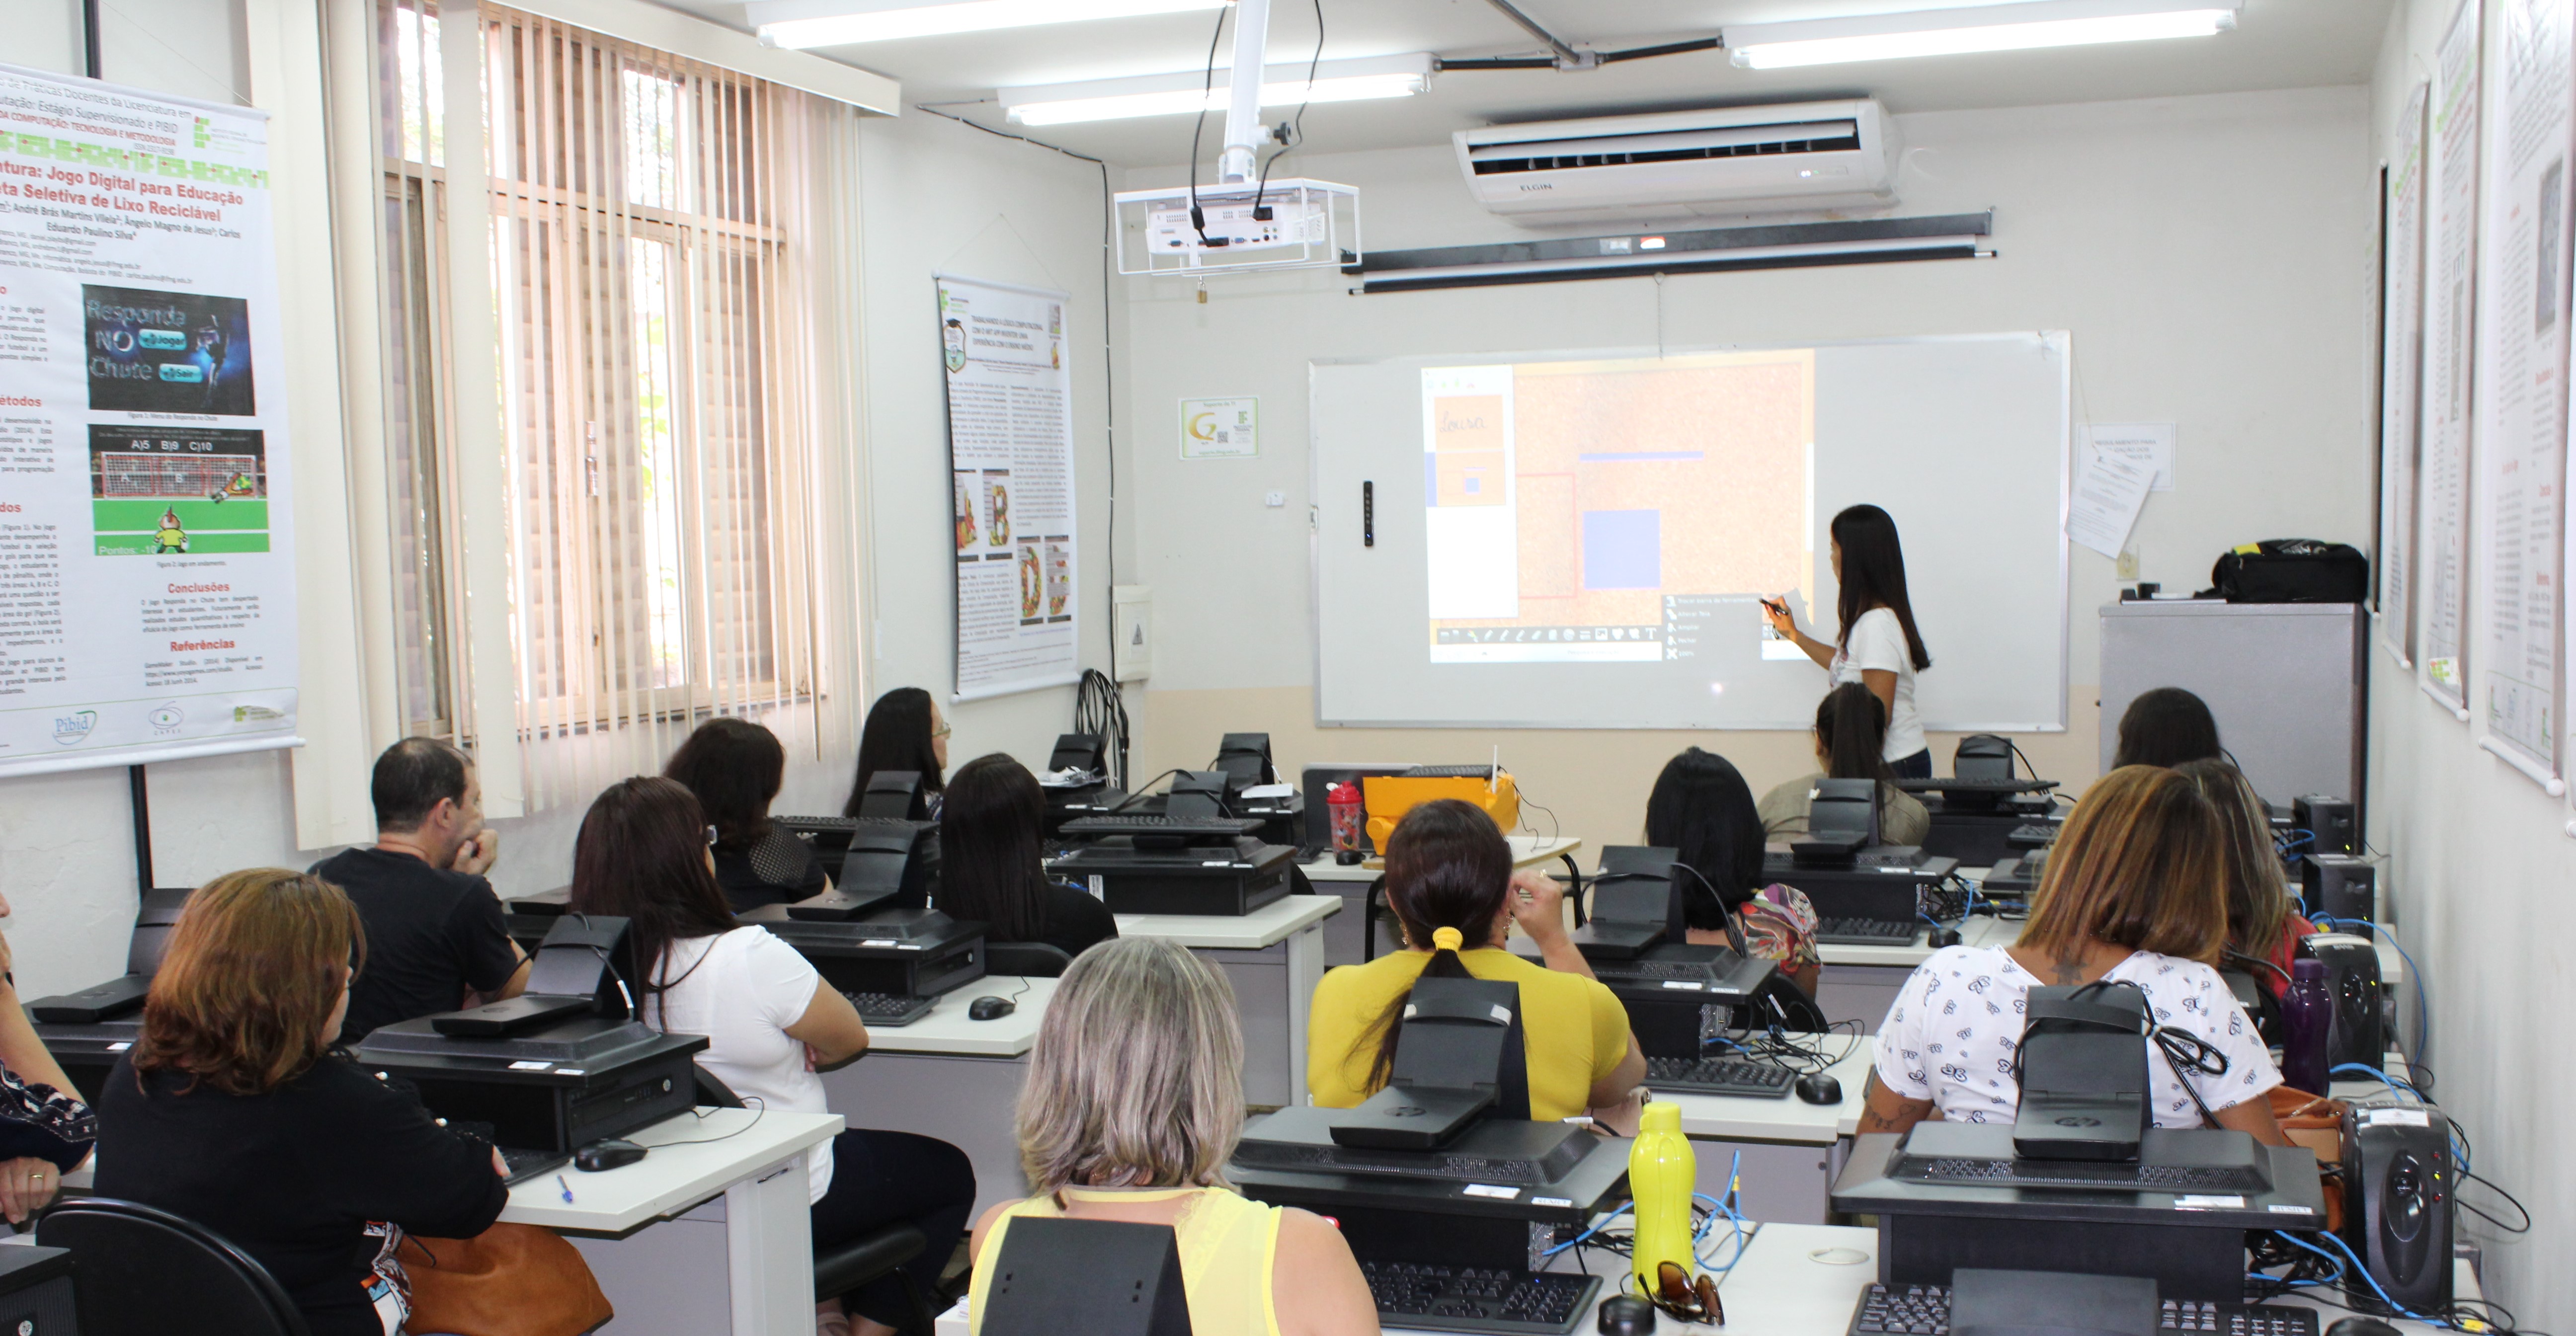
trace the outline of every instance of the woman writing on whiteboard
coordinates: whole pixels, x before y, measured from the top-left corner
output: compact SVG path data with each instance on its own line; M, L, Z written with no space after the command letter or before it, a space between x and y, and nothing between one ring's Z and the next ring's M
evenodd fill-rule
M1838 585L1839 635L1830 643L1801 633L1785 601L1764 601L1773 628L1830 673L1832 683L1860 682L1887 707L1888 724L1883 756L1898 778L1930 778L1932 761L1915 702L1916 675L1931 665L1911 611L1900 541L1892 516L1874 504L1848 506L1830 522L1831 563Z

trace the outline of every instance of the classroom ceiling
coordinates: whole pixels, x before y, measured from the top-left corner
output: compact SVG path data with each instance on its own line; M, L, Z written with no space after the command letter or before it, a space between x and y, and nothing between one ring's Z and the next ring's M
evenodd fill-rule
M1423 94L1405 99L1316 106L1304 118L1307 149L1319 153L1443 144L1455 130L1503 122L1871 94L1897 112L2045 105L2368 82L2394 0L2245 0L2236 31L2213 38L1893 61L1777 71L1737 70L1720 51L1637 60L1587 71L1446 71ZM815 53L901 79L908 104L963 102L942 109L1010 129L991 95L996 87L1199 70L1207 58L1215 14L1199 12L826 48ZM1325 60L1426 51L1446 57L1534 54L1543 48L1485 0L1273 0L1269 63L1287 64L1313 55L1318 2L1326 25ZM1991 0L1516 0L1519 7L1565 42L1607 50L1710 35L1723 24L1907 10ZM1178 165L1187 161L1193 117L1179 115L1050 127L1035 136L1127 167ZM676 8L747 31L741 0L661 0ZM1211 116L1202 156L1212 159L1222 117Z

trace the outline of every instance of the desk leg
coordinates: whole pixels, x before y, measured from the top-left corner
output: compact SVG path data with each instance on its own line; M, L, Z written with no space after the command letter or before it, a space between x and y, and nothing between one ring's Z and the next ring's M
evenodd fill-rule
M1287 1059L1289 1100L1294 1106L1312 1103L1303 1074L1308 1050L1308 1021L1313 998L1323 972L1325 951L1321 921L1295 932L1286 942L1287 958L1286 978L1289 1039Z
M813 1326L813 1278L809 1175L802 1154L727 1189L725 1208L732 1336L810 1336Z

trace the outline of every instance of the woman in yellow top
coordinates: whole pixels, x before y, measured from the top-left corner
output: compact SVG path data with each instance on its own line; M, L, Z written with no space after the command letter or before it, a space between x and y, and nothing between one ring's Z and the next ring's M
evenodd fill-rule
M1047 1005L1017 1108L1017 1136L1031 1196L987 1210L973 1230L970 1330L979 1333L999 1250L1014 1219L1064 1217L1170 1225L1176 1234L1192 1331L1198 1336L1331 1336L1379 1331L1374 1300L1346 1242L1331 1222L1305 1211L1253 1203L1235 1194L1220 1178L1246 1118L1241 1083L1242 1046L1233 994L1224 978L1187 949L1159 939L1125 938L1102 942L1082 954L1065 973Z
M1403 1009L1419 977L1468 977L1512 982L1519 985L1531 1118L1548 1122L1599 1110L1624 1134L1633 1134L1634 1094L1646 1072L1623 1005L1596 977L1571 942L1560 912L1561 893L1550 880L1534 874L1514 875L1509 845L1486 813L1463 801L1441 800L1412 808L1392 832L1385 856L1387 899L1403 928L1409 950L1327 972L1314 993L1310 1018L1309 1091L1319 1107L1353 1107L1385 1085ZM1546 963L1541 967L1502 947L1514 921L1538 944Z

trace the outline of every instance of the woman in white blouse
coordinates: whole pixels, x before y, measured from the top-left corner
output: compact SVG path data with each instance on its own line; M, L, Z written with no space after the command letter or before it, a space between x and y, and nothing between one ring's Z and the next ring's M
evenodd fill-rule
M1889 721L1883 756L1898 778L1930 778L1933 762L1915 700L1916 675L1932 666L1911 610L1901 545L1893 517L1876 505L1860 504L1839 511L1830 524L1831 562L1838 586L1837 610L1840 629L1835 642L1820 641L1800 631L1785 600L1763 604L1774 629L1829 672L1831 684L1862 682L1886 707Z
M1936 953L1909 976L1881 1028L1860 1131L1901 1133L1927 1117L1976 1122L2011 1121L2017 1109L2018 1088L2012 1069L2031 986L2130 983L2143 991L2154 1024L2191 1035L2224 1060L2224 1072L2178 1071L2159 1049L2150 1046L2150 1114L2158 1127L2199 1127L2207 1121L2286 1147L2266 1095L2282 1080L2252 1022L2212 966L2228 937L2218 815L2188 780L2162 767L2120 767L2093 786L2064 826L2020 940L2006 948L1952 946Z
M793 948L760 926L737 923L716 880L711 850L717 834L689 789L666 777L637 777L610 787L591 806L577 836L569 908L574 912L625 917L639 980L634 985L640 1019L667 1032L703 1035L711 1042L697 1062L752 1106L774 1111L827 1112L819 1071L856 1059L868 1046L868 1032L853 1006ZM928 1301L967 1221L977 1192L971 1162L954 1145L919 1135L854 1127L808 1153L812 1240L819 1251L900 1219L920 1229L929 1246L895 1273L817 1305L817 1336L890 1336L910 1322L916 1297Z

